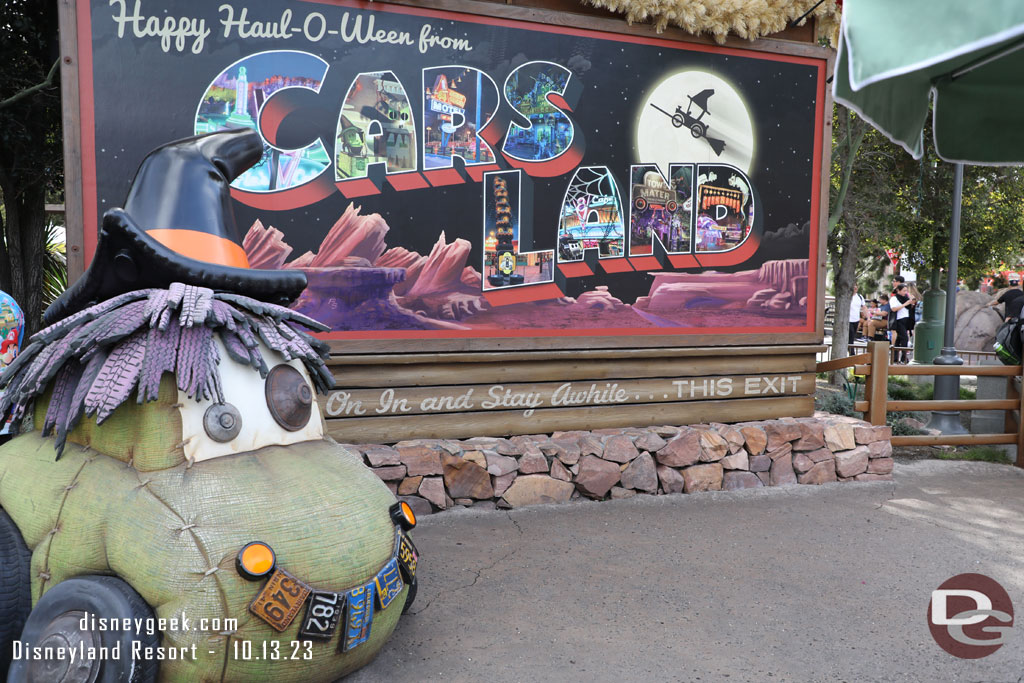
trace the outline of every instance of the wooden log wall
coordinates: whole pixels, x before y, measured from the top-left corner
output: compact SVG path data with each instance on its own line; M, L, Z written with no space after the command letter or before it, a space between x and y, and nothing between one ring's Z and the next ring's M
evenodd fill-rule
M597 350L568 350L399 354L340 354L330 360L337 387L320 401L331 436L344 443L392 443L409 438L464 438L483 435L535 434L563 430L754 420L786 416L807 416L813 412L815 354L825 347L806 345Z

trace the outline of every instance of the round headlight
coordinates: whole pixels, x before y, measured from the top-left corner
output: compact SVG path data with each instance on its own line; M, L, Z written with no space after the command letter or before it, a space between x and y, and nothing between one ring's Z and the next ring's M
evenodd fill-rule
M248 544L239 551L236 560L236 569L243 578L254 581L269 575L273 570L276 564L276 556L268 544L257 541Z
M390 507L389 511L393 521L407 531L410 530L416 526L416 517L410 505L404 501L400 501Z

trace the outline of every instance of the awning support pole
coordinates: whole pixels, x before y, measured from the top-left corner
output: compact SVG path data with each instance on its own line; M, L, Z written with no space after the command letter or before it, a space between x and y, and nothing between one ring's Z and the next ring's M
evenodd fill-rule
M956 303L962 198L963 176L963 163L955 163L954 168L954 189L949 254L943 346L940 355L932 362L937 365L963 365L964 361L957 356L954 340L956 320ZM942 434L962 434L967 432L961 424L959 411L933 411L928 427L941 430ZM959 398L960 376L936 376L934 386L934 400L954 400Z

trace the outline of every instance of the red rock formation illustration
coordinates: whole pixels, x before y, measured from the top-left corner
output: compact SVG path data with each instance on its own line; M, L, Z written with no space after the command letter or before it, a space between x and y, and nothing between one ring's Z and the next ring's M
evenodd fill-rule
M616 310L625 306L623 302L610 294L608 286L602 285L592 290L584 292L576 299L575 304L583 307L601 310Z
M402 296L407 292L418 276L426 259L416 252L412 252L402 247L395 247L387 250L374 264L381 267L398 268L404 268L406 272L406 279L395 285L395 295Z
M467 264L472 245L462 238L448 244L443 231L428 257L398 246L389 250L384 240L390 228L379 214L361 215L359 208L351 204L325 237L316 253L307 252L290 262L284 263L292 251L279 230L264 227L258 220L249 230L243 244L254 268L298 268L306 272L310 285L296 304L297 308L339 329L436 329L452 327L448 321L464 318L488 307L480 292L481 274Z
M273 227L265 228L258 219L245 236L243 242L243 248L246 253L251 267L261 269L280 269L294 249L284 242L282 232Z
M696 308L736 309L745 308L776 312L795 311L806 304L808 259L791 259L767 262L756 270L727 273L712 271L700 273L657 273L648 296L638 298L634 306L654 313L664 314Z
M348 256L357 256L365 259L372 264L384 253L386 246L384 239L390 227L380 214L360 215L360 209L351 203L325 237L316 255L310 264L313 267L329 267L337 263L339 259Z

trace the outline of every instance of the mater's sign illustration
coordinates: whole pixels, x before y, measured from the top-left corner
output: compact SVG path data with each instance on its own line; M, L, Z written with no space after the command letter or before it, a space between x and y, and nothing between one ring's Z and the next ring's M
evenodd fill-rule
M82 139L87 258L95 241L98 216L122 202L133 172L147 151L169 138L247 127L257 131L264 142L263 158L231 184L249 266L303 270L310 284L295 307L328 324L339 339L602 336L814 333L825 67L822 59L607 33L381 3L254 0L249 3L176 2L170 12L154 0L93 0L78 16L82 55ZM131 92L139 94L131 108L112 104Z

